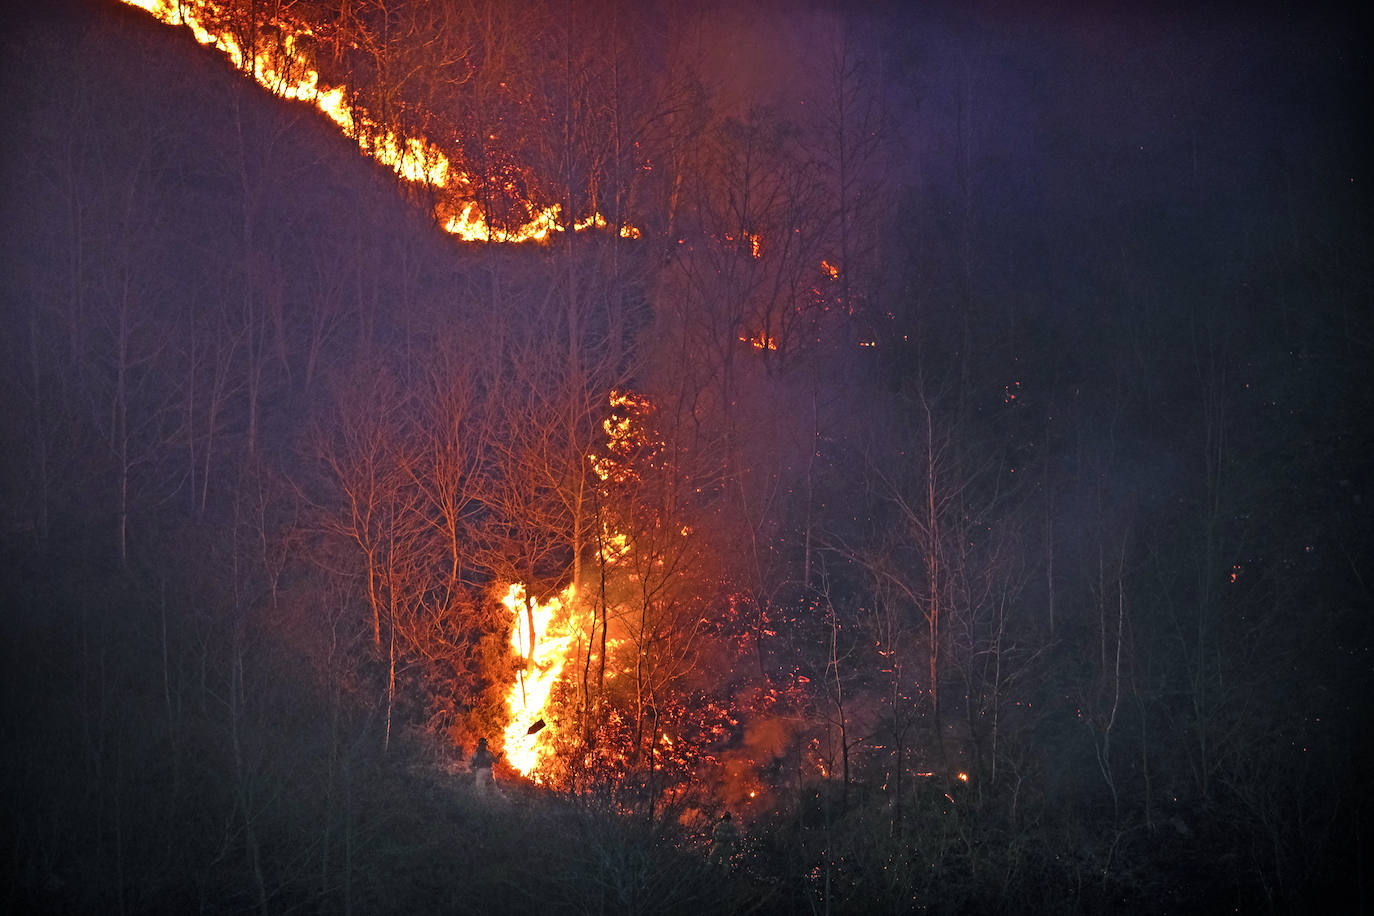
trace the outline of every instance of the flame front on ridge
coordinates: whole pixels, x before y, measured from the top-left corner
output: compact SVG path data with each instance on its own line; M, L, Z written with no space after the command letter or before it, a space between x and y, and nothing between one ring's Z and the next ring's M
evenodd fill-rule
M471 187L469 175L452 167L448 156L423 137L399 138L394 131L381 128L355 106L349 106L347 86L325 86L299 41L314 34L309 25L275 18L269 24L280 31L280 39L254 51L251 67L245 66L246 54L231 30L212 31L206 23L224 11L222 4L209 0L122 0L147 12L163 23L188 27L199 43L218 49L241 71L250 72L257 83L279 97L310 102L334 122L346 136L354 139L365 154L393 169L402 179L438 188ZM529 219L522 225L508 230L490 225L474 201L464 204L459 215L444 222L445 230L465 241L519 242L546 240L553 232L564 232L569 226L560 221L561 208L556 204L542 208L526 200ZM572 223L573 231L606 227L607 220L598 212ZM628 224L619 228L621 238L640 238L640 230Z

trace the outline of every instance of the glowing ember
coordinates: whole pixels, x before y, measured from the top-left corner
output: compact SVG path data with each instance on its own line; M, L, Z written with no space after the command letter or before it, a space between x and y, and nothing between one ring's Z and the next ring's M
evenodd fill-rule
M738 339L742 342L747 342L756 349L762 350L764 349L776 351L778 348L778 342L776 338L761 331L753 336L745 336L741 335Z
M511 721L505 731L504 754L510 765L523 775L538 780L537 771L542 759L551 753L557 721L547 708L551 692L561 676L569 648L579 628L575 626L571 588L543 603L532 601L528 609L533 611L534 633L529 632L525 587L522 583L513 583L501 601L513 614L511 646L523 665L507 695L507 706Z
M762 257L761 238L758 234L745 232L738 241L736 236L728 233L724 235L725 241L735 244L743 248L744 244L747 243L750 256L755 260L760 260Z
M620 484L639 479L633 463L638 452L661 446L660 442L650 440L644 430L646 417L654 408L647 398L630 391L612 390L609 397L612 414L603 421L603 429L607 437L606 454L601 456L594 455L589 458L592 469L603 482ZM608 531L604 536L605 541L620 548L612 557L617 558L625 552L625 540L623 535L613 535Z

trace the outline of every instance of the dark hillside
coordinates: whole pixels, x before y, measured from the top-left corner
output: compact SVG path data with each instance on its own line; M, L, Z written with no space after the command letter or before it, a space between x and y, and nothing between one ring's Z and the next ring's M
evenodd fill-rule
M216 415L230 441L250 434L280 448L304 417L321 375L378 352L393 351L434 323L472 321L472 297L463 295L462 260L422 212L408 207L392 175L366 159L320 115L304 104L285 104L248 83L218 56L133 9L110 4L59 3L7 28L5 70L5 263L7 371L19 373L29 353L77 360L90 377L7 378L13 420L4 428L21 439L5 451L11 460L23 460L39 406L79 388L87 402L101 403L122 364L142 376L129 394L145 397L148 420L165 427L166 385L204 384L203 394L234 394L206 364L216 361L252 377L250 398L228 397L230 415ZM9 513L39 513L56 523L55 507L31 506L33 498L68 499L88 521L94 494L66 494L60 484L90 477L93 469L48 466L53 492L12 494ZM164 493L179 469L146 468L142 484ZM70 461L83 450L73 448L47 458ZM252 404L264 415L251 418L243 412ZM272 431L260 437L253 421Z

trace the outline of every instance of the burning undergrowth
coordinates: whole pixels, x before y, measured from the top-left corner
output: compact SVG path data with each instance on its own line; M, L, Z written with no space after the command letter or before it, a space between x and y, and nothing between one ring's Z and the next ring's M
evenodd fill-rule
M609 627L604 667L596 634L601 608L564 590L558 597L526 603L523 588L515 584L502 598L511 618L511 683L504 688L509 721L504 730L504 754L513 774L564 793L599 796L623 812L648 811L692 825L726 809L758 817L773 809L784 795L828 772L808 711L812 704L800 680L780 689L762 684L754 660L733 650L747 635L741 616L718 614L709 634L697 633L693 651L660 656L653 642L637 638L634 615L625 608L605 607ZM536 642L530 654L525 635L533 618Z

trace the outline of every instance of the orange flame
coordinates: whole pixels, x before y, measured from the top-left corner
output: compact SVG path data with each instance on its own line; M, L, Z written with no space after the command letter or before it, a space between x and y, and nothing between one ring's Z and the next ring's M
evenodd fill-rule
M759 234L744 232L738 242L735 235L728 233L724 235L724 241L738 245L741 249L747 241L750 257L756 261L762 259L761 238Z
M742 342L746 342L756 349L762 350L765 349L774 351L778 350L778 343L777 338L762 331L752 336L745 336L741 335L738 339Z
M279 97L311 102L346 134L355 137L364 151L408 180L443 187L448 183L450 168L448 158L422 138L401 139L390 131L378 131L369 121L359 125L345 103L346 87L322 87L319 74L299 48L299 38L313 35L308 27L293 23L293 31L284 34L278 46L267 45L253 55L251 72L256 82ZM220 6L208 0L123 0L128 4L144 9L161 22L188 27L199 43L215 48L228 57L237 70L245 70L245 53L234 35L227 31L213 32L205 25L206 13L219 13Z
M275 19L270 24L283 32L279 41L255 50L250 68L245 66L246 53L230 30L212 31L205 22L223 12L223 6L213 0L122 0L127 4L141 8L165 24L187 26L199 43L220 50L240 71L250 71L257 83L279 97L312 103L348 136L355 139L363 153L391 168L405 180L438 188L469 187L469 175L453 168L448 157L425 137L398 137L394 131L380 128L365 113L345 103L349 95L346 86L325 86L299 41L314 35L308 24ZM541 208L527 203L530 217L525 224L510 230L489 226L476 204L468 202L458 216L450 218L443 228L465 241L517 242L546 240L552 232L564 232L569 226L559 221L560 209L557 205ZM607 226L605 218L598 212L571 224L574 231ZM620 237L638 239L641 231L629 224L619 227Z
M512 582L501 601L512 614L511 647L523 664L506 696L510 720L505 732L505 755L511 766L523 775L540 782L542 769L552 755L559 721L549 702L567 661L590 622L590 614L576 599L571 586L544 602L530 601L527 609L526 585ZM637 478L632 463L638 450L650 443L642 418L654 408L646 397L627 390L614 389L609 394L610 415L603 420L606 442L604 454L589 456L590 466L604 484L623 484ZM608 567L617 563L634 549L629 537L603 521L599 546L599 560ZM621 641L610 638L606 643L609 650ZM529 633L531 613L533 617L533 633Z
M581 630L571 587L544 602L531 601L535 632L529 633L529 619L526 612L526 592L524 583L512 583L501 602L512 614L511 649L523 660L528 659L507 694L507 704L510 720L504 734L504 754L510 765L524 776L538 780L540 763L552 752L553 736L558 728L548 704L551 694L561 675L575 636ZM529 732L542 721L549 725Z

